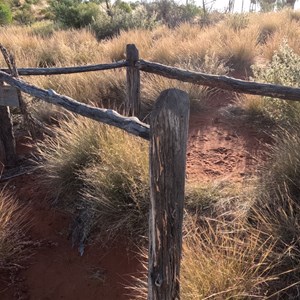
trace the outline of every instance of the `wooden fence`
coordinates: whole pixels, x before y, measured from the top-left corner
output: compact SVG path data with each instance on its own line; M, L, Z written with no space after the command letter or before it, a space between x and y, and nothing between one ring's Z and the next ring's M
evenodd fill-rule
M300 89L270 84L265 84L235 79L226 76L212 75L185 70L139 59L138 49L132 44L126 47L127 59L124 61L107 64L59 68L20 68L16 71L19 75L26 76L64 74L108 70L126 67L127 87L127 97L125 105L126 116L122 116L114 110L98 108L83 104L67 96L61 95L52 90L46 90L30 84L10 74L12 70L0 69L0 82L4 82L20 91L62 107L72 112L124 130L129 133L150 141L150 188L151 192L149 226L149 245L148 300L171 300L180 299L180 263L182 244L182 228L184 193L186 154L188 131L189 109L189 102L188 95L184 92L174 89L163 91L156 102L150 118L150 126L140 121L136 116L140 116L140 71L156 74L165 77L235 92L267 96L296 101L300 101ZM11 140L11 123L9 119L0 118L0 138L8 154L12 152L9 147L14 147L14 142L7 146L7 140ZM7 113L7 107L1 106L0 113Z

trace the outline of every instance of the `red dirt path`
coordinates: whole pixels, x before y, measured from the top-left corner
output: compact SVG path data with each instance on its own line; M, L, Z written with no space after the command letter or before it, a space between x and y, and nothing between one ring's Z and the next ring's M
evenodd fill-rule
M130 275L137 274L140 267L135 250L130 249L125 241L118 241L118 244L110 247L102 247L99 243L87 247L82 258L76 249L71 249L71 242L68 238L68 231L70 220L68 216L50 207L44 200L45 196L42 191L37 190L38 176L32 175L30 176L23 176L9 183L10 187L14 185L21 202L28 203L31 210L30 217L31 229L29 233L33 241L41 241L41 245L35 249L35 254L28 260L26 268L17 276L23 280L10 287L6 292L0 295L0 299L5 300L21 299L40 300L53 300L60 299L71 300L82 299L124 300L130 299L125 288L130 282ZM240 181L256 172L258 161L263 154L264 145L267 140L265 135L257 132L254 126L250 126L243 117L233 117L228 115L228 109L232 98L225 94L221 95L202 111L191 114L188 152L187 157L187 176L189 181L200 181L205 182L225 179Z
M223 180L240 181L254 174L264 158L265 146L270 140L266 133L260 130L258 126L252 123L247 116L241 109L235 108L232 96L227 93L221 93L204 109L196 114L192 114L190 118L189 141L187 156L187 176L189 181L199 181L206 182L216 180Z

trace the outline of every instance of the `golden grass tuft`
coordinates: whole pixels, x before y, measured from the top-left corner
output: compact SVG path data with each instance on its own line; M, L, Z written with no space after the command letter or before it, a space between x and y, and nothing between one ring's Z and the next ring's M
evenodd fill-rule
M244 224L238 223L233 225L225 224L219 220L212 220L206 219L206 225L198 228L184 239L181 275L181 284L182 290L181 295L183 299L193 300L204 299L229 299L233 298L242 299L254 299L252 298L264 299L266 288L270 282L274 281L278 278L270 273L275 263L273 250L274 244L270 241L266 240L262 232L258 231L253 228L247 228Z
M79 178L79 174L86 166L98 159L98 152L101 145L99 141L103 134L103 127L95 122L88 119L71 117L69 120L60 122L60 127L55 128L55 138L49 138L39 144L39 148L40 154L43 160L41 166L45 173L42 182L49 191L49 197L56 199L60 199L65 200L68 204L68 201L75 202L78 197L79 190L81 186L81 182Z
M26 244L24 241L24 237L26 225L25 220L25 215L28 213L26 209L21 207L17 202L12 195L2 189L0 192L0 272L8 271L11 269L15 269L19 267L21 262L28 256L28 252L26 249Z
M244 218L235 219L231 224L220 216L216 219L201 216L201 225L199 225L199 216L186 214L185 217L185 232L181 265L180 285L181 289L181 298L189 300L218 299L229 299L233 298L242 299L267 299L269 290L277 282L279 275L274 273L274 269L277 265L277 254L275 250L275 240L271 237L267 237L264 232L248 225ZM145 299L147 294L147 276L146 271L143 277L134 278L134 284L128 288L131 292L131 299ZM145 270L147 270L146 262L147 258L146 250L141 250L141 259L144 263Z
M269 146L269 159L263 170L264 183L271 195L275 195L279 196L286 193L291 194L294 199L299 199L300 183L300 150L299 123L293 127L285 128L279 128L272 136L274 141L273 145Z
M71 118L60 122L60 127L55 129L56 138L49 139L40 144L40 154L43 160L40 166L44 174L42 181L43 186L49 191L49 197L64 208L74 213L83 208L92 213L93 219L88 221L90 227L96 227L101 234L105 232L110 236L116 235L120 231L130 237L138 238L137 232L144 234L147 222L145 216L148 211L149 194L148 179L148 154L146 143L117 129L81 117Z
M257 45L256 41L257 37L257 30L254 28L246 28L239 31L238 33L231 29L224 32L221 42L218 45L219 56L225 60L231 69L241 71L245 73L249 72L250 66L254 63L257 52Z
M148 225L148 216L150 193L149 189L148 160L148 148L146 143L121 132L116 132L116 130L107 130L105 140L102 144L99 154L101 162L90 166L81 173L81 178L84 184L82 192L82 198L84 202L88 204L94 215L96 225L100 232L104 232L110 238L119 234L125 235L131 239L140 242L141 236L145 235Z

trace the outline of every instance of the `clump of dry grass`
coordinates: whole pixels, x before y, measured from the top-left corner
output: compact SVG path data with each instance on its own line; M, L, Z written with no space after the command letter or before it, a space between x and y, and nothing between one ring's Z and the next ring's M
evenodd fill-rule
M267 13L265 18L260 17L263 15L259 14L253 14L251 18L250 17L251 22L251 26L255 27L258 26L258 31L257 42L260 44L264 44L268 43L270 39L272 39L273 35L281 28L284 22L283 21L279 15L283 13L280 13L276 14L272 13Z
M82 183L78 174L91 163L97 162L99 149L101 146L100 139L103 135L103 128L95 122L87 119L71 117L69 120L60 122L60 126L55 129L56 138L50 138L39 144L39 148L40 154L43 160L41 166L45 173L42 182L48 189L50 198L64 200L68 203L70 201L76 201Z
M41 166L44 173L43 184L49 191L49 196L65 208L74 213L78 209L86 208L93 216L93 220L89 220L89 226L98 228L101 233L105 232L110 235L114 235L121 231L129 236L135 236L135 232L144 232L147 211L149 195L148 180L148 159L146 143L117 129L83 118L70 118L69 120L60 122L60 127L55 129L56 138L48 140L40 144L40 154L43 160Z
M100 232L104 232L110 237L121 233L135 240L139 240L141 236L145 234L148 223L148 211L150 195L149 190L147 144L123 133L109 130L106 134L111 135L112 133L113 137L107 137L106 142L102 144L99 155L102 163L93 165L88 168L81 173L81 178L84 183L84 187L82 191L82 197L83 201L89 204L90 208L94 213L96 225Z
M248 27L249 23L249 18L248 14L241 14L237 13L233 14L228 14L225 20L226 25L233 29L235 31L239 31Z
M249 115L250 117L263 116L264 114L264 101L263 97L255 95L246 95L238 98L237 101L238 106L242 107Z
M275 287L273 286L270 290L280 299L293 299L298 297L299 293L299 286L300 278L299 273L300 251L300 242L299 238L300 226L299 220L300 206L300 201L299 192L300 188L299 173L300 162L299 149L300 144L299 131L299 123L295 123L285 128L280 128L272 135L273 143L269 146L268 153L269 157L267 162L262 169L260 181L256 184L256 204L251 207L249 215L249 219L252 224L267 235L273 238L275 242L275 250L278 256L277 263L273 270L279 277Z
M252 298L264 299L268 284L273 281L276 281L277 277L272 275L271 271L276 261L275 260L273 250L274 244L266 239L262 232L248 228L240 221L236 224L225 224L219 220L206 220L206 226L199 227L186 238L183 247L183 254L181 276L182 298L191 300L202 299L228 299L232 298L245 299L254 299Z
M300 230L299 215L300 208L298 199L287 190L282 189L279 193L275 194L263 184L258 189L259 196L258 201L250 210L249 218L252 224L255 224L255 228L258 228L274 241L274 252L276 255L276 263L273 268L272 273L278 277L275 283L270 286L269 291L269 298L284 299L294 299L298 297L299 291L300 275L299 277L300 245L299 234Z
M181 298L190 300L211 299L229 299L233 298L242 299L267 299L270 286L278 281L278 276L273 271L277 264L277 254L275 250L275 242L272 237L267 237L263 232L248 225L244 218L235 219L231 224L220 216L216 219L201 217L201 225L199 225L199 217L195 215L186 215L185 222L185 235L183 243L183 252L181 266L181 275L180 279L181 293ZM146 273L144 279L136 277L135 286L128 287L132 292L132 299L145 299L147 294ZM146 270L146 251L143 249L142 255Z
M84 73L65 75L60 75L48 77L38 77L30 79L32 83L45 89L52 89L61 94L66 95L80 102L99 107L108 107L114 109L121 110L124 105L126 97L126 81L125 70L119 70L114 71ZM30 104L33 111L34 111L38 118L45 119L43 112L44 107L47 107L51 113L51 105L45 103L41 100L34 99L37 100ZM52 107L54 115L60 109Z
M285 195L287 193L292 195L294 199L300 200L299 196L300 186L300 150L299 124L288 128L280 128L272 136L274 141L273 145L269 146L269 159L264 170L264 183L271 195L275 195L280 196L281 194Z
M19 264L28 256L28 252L26 250L26 245L24 241L24 236L26 224L25 223L25 215L27 211L19 205L13 197L3 190L1 190L0 193L0 273L5 272L14 269L18 268Z
M299 34L299 26L297 20L293 19L290 14L290 10L284 10L279 12L273 13L268 13L266 18L261 18L260 15L255 16L255 14L252 19L253 27L258 26L259 33L258 38L258 42L261 43L260 50L260 55L267 59L267 60L271 60L275 52L278 51L283 40L286 40L287 42L294 51L299 54L300 48L299 40L297 37Z
M229 217L228 211L230 211L230 218L235 218L235 215L241 216L246 214L249 207L253 201L253 193L252 189L253 183L247 182L240 184L234 183L224 180L206 183L188 182L186 188L186 197L185 201L186 209L194 214L205 215L211 217L215 217L224 213ZM240 190L247 191L247 197L241 194Z
M254 62L254 60L257 54L257 45L256 41L257 37L257 30L254 28L246 28L236 32L232 29L226 29L222 33L223 36L221 41L218 45L218 52L220 57L223 58L232 69L248 73L250 69L250 67Z
M54 31L51 36L42 37L38 35L33 34L35 27L10 26L10 27L3 28L0 39L0 43L15 55L18 67L42 67L76 65L92 63L96 61L101 62L108 59L103 55L103 45L97 42L91 32L85 29L77 30Z
M144 59L148 58L150 49L152 49L153 45L153 36L155 33L155 29L154 32L148 30L136 29L138 30L125 31L121 32L120 35L112 39L108 40L103 43L104 52L106 54L110 61L117 61L122 60L126 58L126 45L134 43L139 50L139 56Z

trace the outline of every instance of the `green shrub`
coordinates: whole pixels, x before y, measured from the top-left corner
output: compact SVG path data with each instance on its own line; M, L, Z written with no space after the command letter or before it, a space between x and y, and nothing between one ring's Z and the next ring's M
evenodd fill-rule
M58 22L64 26L68 28L81 28L89 25L99 16L100 12L100 8L96 3L90 2L85 2L81 3L81 1L65 0L61 1L53 0L50 3L50 11L52 12L54 20Z
M32 9L30 4L26 3L19 9L16 11L14 18L19 24L28 25L34 23L35 19Z
M300 56L295 53L289 46L287 42L283 42L278 51L276 51L270 63L266 65L256 65L252 67L255 81L270 83L295 87L300 87ZM263 111L266 116L276 121L282 122L286 124L292 124L300 121L300 102L284 100L268 97L264 97L263 106Z
M1 26L10 24L12 21L12 13L9 6L8 5L4 3L0 3L0 24Z
M109 38L120 34L121 31L127 31L131 29L152 29L155 25L155 21L154 16L148 15L144 7L140 5L135 8L135 10L129 11L122 9L117 6L112 8L112 17L105 14L100 14L96 20L90 25L95 34L98 40Z
M185 22L192 22L196 21L196 17L202 15L202 9L197 6L193 1L185 5L180 5L176 3L177 2L172 0L170 1L155 1L151 3L145 4L144 5L149 15L156 15L156 21L164 24L169 27L173 28Z

